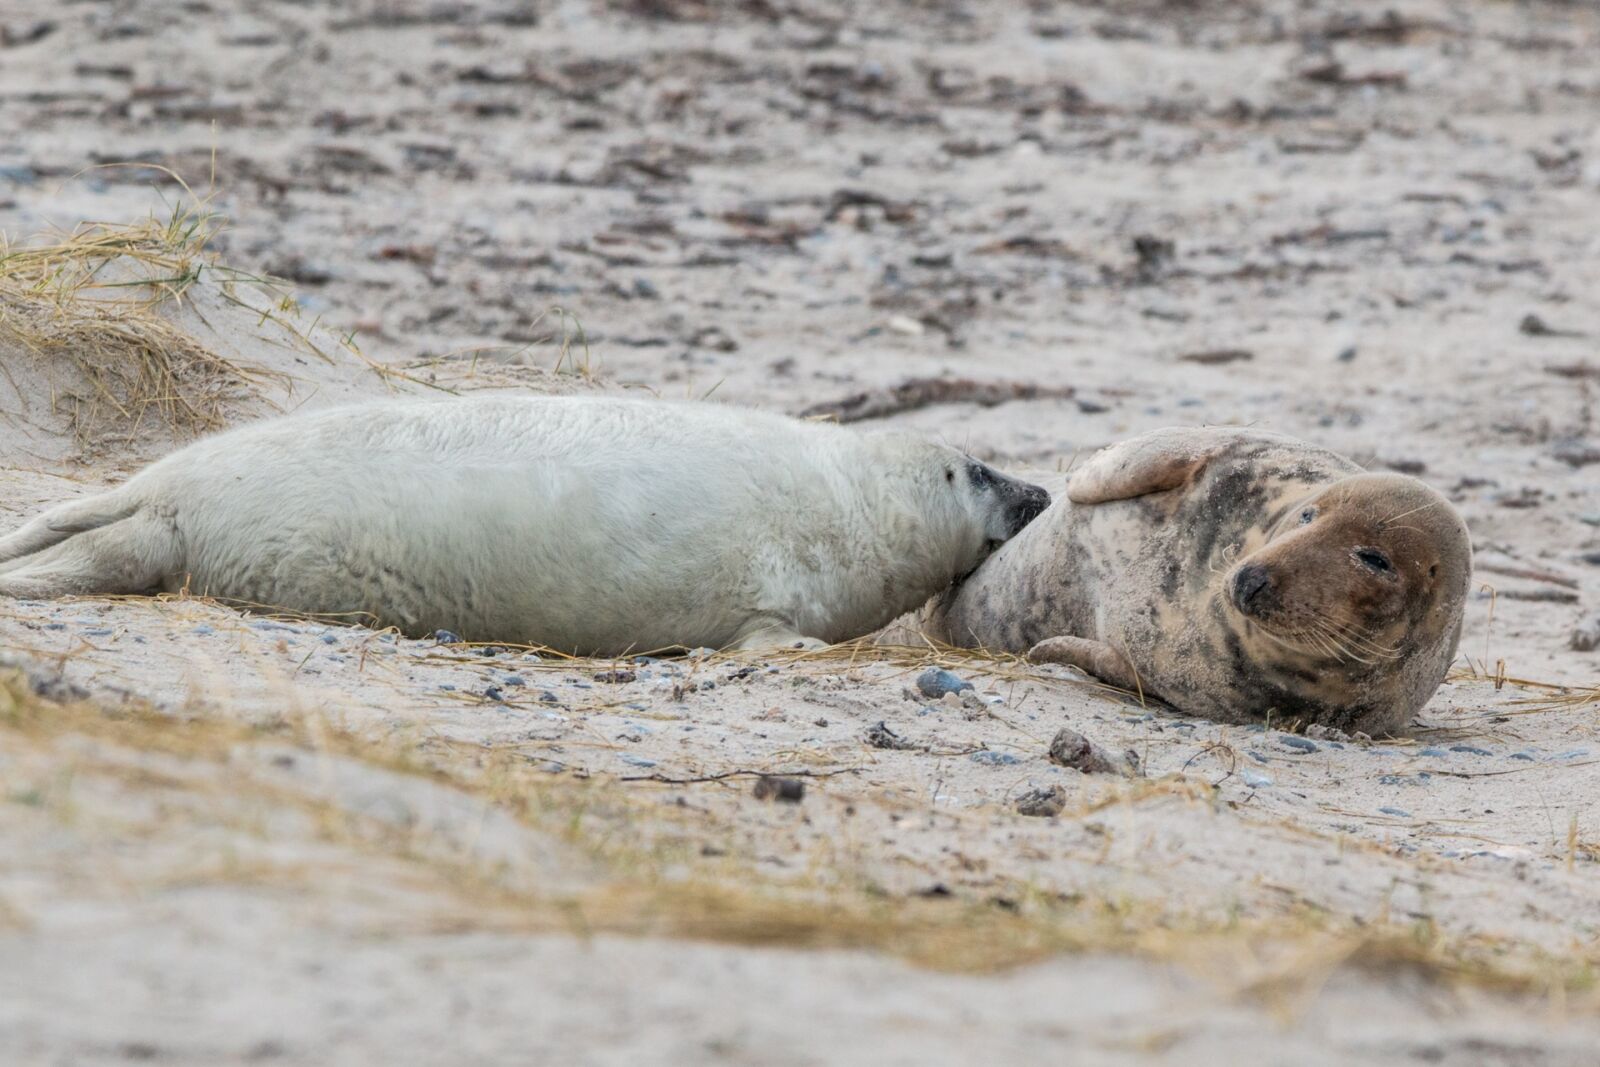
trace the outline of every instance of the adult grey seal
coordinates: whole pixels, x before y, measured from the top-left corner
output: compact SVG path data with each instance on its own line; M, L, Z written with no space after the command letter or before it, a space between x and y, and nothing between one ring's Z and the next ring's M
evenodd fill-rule
M529 643L581 654L610 655L675 646L750 647L830 643L867 633L950 585L1048 506L1045 490L1007 477L949 447L906 434L871 434L726 406L612 398L498 396L450 401L389 402L263 421L196 442L155 463L112 491L55 507L0 541L0 595L27 597L177 590L309 613L364 613L415 636L444 629L473 640Z
M930 608L923 632L955 644L1026 653L1035 661L1072 664L1113 685L1157 697L1182 711L1223 721L1299 721L1378 735L1404 728L1441 683L1456 653L1471 576L1471 541L1461 517L1445 498L1413 477L1369 472L1331 452L1267 431L1215 428L1158 430L1102 450L1071 475L1066 496Z

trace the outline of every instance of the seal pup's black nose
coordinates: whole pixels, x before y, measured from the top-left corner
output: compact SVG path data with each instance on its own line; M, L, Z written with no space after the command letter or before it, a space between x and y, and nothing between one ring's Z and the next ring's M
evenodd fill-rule
M1251 563L1243 566L1236 573L1232 585L1232 598L1235 605L1239 610L1247 614L1256 614L1266 607L1271 598L1271 575L1262 564Z
M1019 483L1020 491L1012 506L1011 519L1009 534L1013 536L1030 523L1047 509L1051 502L1050 494L1044 488L1028 483Z
M1050 507L1050 493L1031 482L1016 482L1013 477L1009 485L1002 486L1006 504L1006 537L1014 537L1027 525L1045 512L1046 507Z

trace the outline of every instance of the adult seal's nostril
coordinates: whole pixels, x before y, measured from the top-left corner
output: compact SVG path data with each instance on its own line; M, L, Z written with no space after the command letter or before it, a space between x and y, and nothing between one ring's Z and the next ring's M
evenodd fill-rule
M1249 615L1265 607L1271 587L1271 576L1262 564L1252 563L1240 568L1235 576L1232 588L1233 600L1236 607Z

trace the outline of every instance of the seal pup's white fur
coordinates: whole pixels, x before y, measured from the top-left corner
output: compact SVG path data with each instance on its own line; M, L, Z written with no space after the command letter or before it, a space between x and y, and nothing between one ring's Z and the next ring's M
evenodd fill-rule
M0 594L23 598L175 590L310 613L366 613L411 635L447 629L468 639L525 642L596 656L675 646L749 647L837 641L868 633L951 584L1049 503L1043 490L1006 478L951 448L902 434L873 434L717 405L608 398L484 397L454 401L390 402L262 421L197 442L151 465L112 491L52 509L0 541Z

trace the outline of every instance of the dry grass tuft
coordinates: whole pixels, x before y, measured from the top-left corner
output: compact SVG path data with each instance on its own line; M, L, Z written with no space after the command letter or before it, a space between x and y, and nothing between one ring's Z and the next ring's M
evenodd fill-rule
M776 882L743 857L697 858L680 847L652 849L644 824L692 818L692 811L634 795L614 782L553 777L504 754L461 751L397 737L365 739L322 724L286 721L262 730L203 716L186 720L133 706L109 710L85 701L57 703L40 698L20 671L0 671L0 739L11 747L77 737L122 749L212 766L222 777L195 775L192 780L227 782L205 809L212 819L256 793L274 808L301 807L328 843L348 851L348 861L401 864L446 891L439 904L452 929L687 938L750 946L875 951L941 971L984 972L1021 966L1071 953L1116 953L1185 967L1293 1014L1340 968L1414 972L1426 981L1556 999L1581 1010L1595 1010L1595 959L1586 951L1554 957L1494 938L1446 936L1430 924L1350 923L1309 905L1259 918L1189 913L1164 901L1042 891L1025 884L1010 885L1003 899L903 897L819 871L797 880ZM451 850L431 849L405 826L374 822L367 814L239 772L241 747L264 741L305 753L338 755L402 774L421 775L577 845L606 872L588 888L555 891L542 874L530 882ZM187 874L217 883L318 883L319 868L282 869L247 858L240 866ZM70 745L86 775L95 750ZM193 833L178 821L164 831L181 837ZM163 779L163 788L185 788L184 777ZM140 765L107 755L118 769Z
M49 377L61 383L51 401L56 412L65 416L80 446L86 448L109 437L132 438L153 421L182 437L222 426L226 404L271 375L239 365L205 347L166 314L198 285L229 286L235 280L261 281L217 265L207 249L223 222L192 194L164 220L153 217L130 224L86 222L70 233L50 235L17 245L0 235L0 343L45 363Z

